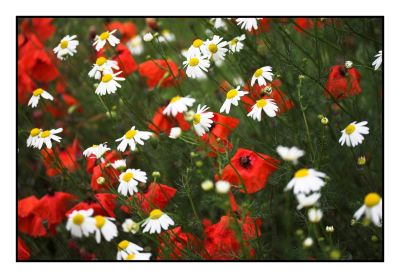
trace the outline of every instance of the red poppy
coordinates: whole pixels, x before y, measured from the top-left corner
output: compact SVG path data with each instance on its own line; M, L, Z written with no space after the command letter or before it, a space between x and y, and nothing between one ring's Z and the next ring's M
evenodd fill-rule
M149 129L158 134L161 132L163 132L168 135L169 135L172 128L175 127L179 127L184 131L186 131L190 129L190 125L184 118L184 114L182 113L178 113L175 117L171 116L167 116L163 114L163 110L165 109L165 106L164 106L157 109L153 117L152 121L153 122L149 124Z
M87 158L86 172L89 174L93 172L93 168L95 167L97 162L98 162L96 156L94 155L92 155ZM109 163L113 163L114 161L119 159L119 157L118 153L114 150L110 152L109 152L104 155L104 161L105 165Z
M94 196L94 198L90 198L85 201L79 203L73 207L68 211L67 211L65 215L67 216L73 212L75 210L84 210L93 209L94 212L93 215L99 215L113 217L115 218L115 214L116 200L117 196L115 194L107 193L99 193Z
M190 233L183 232L180 226L170 230L163 232L160 236L160 245L158 249L158 255L157 260L173 260L186 259L184 255L186 250L193 252L194 250L198 250L201 245L200 241L192 234Z
M19 232L28 234L33 237L41 237L46 235L46 230L43 224L43 219L35 214L34 215L34 211L39 201L36 197L32 195L26 198L18 200L18 228Z
M240 147L230 161L233 166L227 165L223 170L221 179L228 181L233 185L241 185L243 182L246 190L241 191L249 194L257 192L265 187L269 177L277 168L279 161L269 156L246 149Z
M22 22L20 26L21 28L21 32L26 35L27 34L34 34L42 41L44 41L51 37L54 33L56 29L52 24L53 20L53 18L33 18L31 19L26 19Z
M315 24L315 19L311 18L297 18L294 20L295 24L294 28L297 32L302 33L303 31L304 30L308 30L314 28ZM317 20L317 27L321 28L322 27L324 26L323 22L321 20Z
M128 41L137 34L137 30L136 25L132 22L126 22L114 21L106 24L107 28L110 31L114 31L112 30L118 29L118 30L121 35L120 39L122 43L124 43Z
M151 183L146 193L144 194L138 192L135 196L137 197L138 201L142 208L143 212L148 213L153 209L157 208L162 210L176 194L176 189L172 187L163 184L157 183Z
M22 239L18 236L18 247L17 253L18 251L17 257L18 255L18 260L29 260L30 258L30 251L28 247Z
M114 57L111 59L118 62L118 65L120 69L123 73L119 76L127 76L138 69L138 67L135 60L129 50L126 46L122 44L118 44L116 48L116 50L118 54Z
M120 173L117 170L107 163L103 163L99 165L96 165L93 169L93 171L91 181L91 185L93 190L96 191L104 191L116 184L119 178ZM100 177L104 178L104 182L99 179ZM101 181L100 183L98 182Z
M326 87L325 94L328 98L332 96L336 99L343 99L349 96L354 96L360 94L362 90L360 84L361 76L359 72L353 67L348 69L341 65L336 65L331 68L325 87Z
M256 34L265 33L270 32L270 28L272 20L272 18L261 18L258 22L258 29L256 30L252 30L251 33Z
M181 80L184 75L183 71L179 70L178 66L169 58L166 62L163 58L158 60L150 60L143 63L139 65L139 72L141 76L146 78L148 87L152 89L159 85L163 88L174 86ZM172 70L172 74L170 73Z

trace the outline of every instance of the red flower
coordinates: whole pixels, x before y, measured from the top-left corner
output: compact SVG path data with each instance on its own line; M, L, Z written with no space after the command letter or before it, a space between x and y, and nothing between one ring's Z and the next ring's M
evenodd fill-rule
M138 69L136 62L131 54L129 50L126 46L122 44L118 44L116 48L118 54L111 60L118 61L118 65L123 72L124 73L119 76L127 76Z
M149 124L149 129L158 134L161 132L163 132L168 135L170 134L171 128L179 126L183 131L186 131L190 129L190 125L184 118L184 117L183 113L178 113L175 117L171 116L167 116L163 114L163 110L165 109L165 106L164 106L157 109L153 117L152 121L153 122Z
M28 234L33 237L41 237L46 235L46 230L43 224L43 219L35 214L33 212L37 205L39 201L35 196L29 196L29 197L22 199L18 201L18 228L19 232Z
M182 228L180 226L170 230L163 232L160 236L160 245L158 249L158 255L157 260L178 260L182 258L185 259L184 254L185 250L189 250L192 252L199 249L201 246L200 242L193 234L189 233L182 232ZM168 248L165 247L168 246Z
M332 67L331 66L331 70L329 74L328 79L325 86L327 90L323 91L328 98L331 96L337 99L343 99L349 96L352 96L360 94L362 90L360 84L361 76L359 72L353 67L347 70L344 66L336 65Z
M279 161L269 156L246 149L240 147L230 161L234 168L230 165L227 165L223 170L221 179L228 181L233 185L241 185L243 182L246 190L241 191L249 194L257 192L265 187L269 177L277 168Z
M108 30L111 31L118 29L118 30L121 35L120 39L122 43L124 43L128 41L137 34L137 29L135 24L131 22L127 22L123 23L119 21L114 21L112 22L111 22L106 25Z
M93 168L93 172L91 180L91 185L93 190L96 191L102 191L106 190L111 187L118 181L120 173L114 168L110 165L106 165L109 163L103 163L99 165L97 165ZM100 177L104 178L104 183L99 183L99 179Z
M157 208L162 210L176 194L176 189L172 187L163 184L155 183L151 183L146 193L145 194L137 193L136 196L140 205L141 205L142 209L145 213L150 213L151 210Z
M75 210L84 210L93 209L94 212L93 215L100 215L104 216L115 217L115 213L116 201L117 196L115 194L107 193L99 193L95 195L93 199L91 198L83 202L81 202L76 205L66 212L66 217L70 214Z
M56 29L55 30L55 26L52 25L53 18L34 18L30 19L25 19L21 24L21 30L25 35L30 34L35 34L42 41L44 41L51 37L54 33Z
M314 21L316 20L312 18L297 18L294 20L295 24L294 28L297 32L301 33L304 31L301 29L308 30L314 28L315 24ZM321 20L317 20L317 27L320 28L324 26L323 22Z
M28 247L18 235L18 260L29 260L30 258L30 251Z
M96 165L97 159L95 155L92 155L87 158L87 163L86 170L88 174L92 173L93 171L93 169ZM106 153L104 157L105 165L109 163L113 163L114 161L119 159L119 156L117 152L116 151L112 151L107 153Z
M163 58L158 60L150 60L143 63L139 65L139 72L141 76L146 78L148 87L152 89L159 85L164 88L174 86L181 80L184 74L172 60L168 58L167 63ZM171 70L173 74L169 74Z
M258 21L258 28L257 30L253 30L250 32L257 35L261 33L265 33L270 32L270 28L272 20L272 18L263 18Z

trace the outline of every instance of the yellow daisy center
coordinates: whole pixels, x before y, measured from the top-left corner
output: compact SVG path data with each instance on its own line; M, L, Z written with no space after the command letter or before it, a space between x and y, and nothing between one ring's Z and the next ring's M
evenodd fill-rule
M99 57L98 59L97 57L96 64L99 66L101 66L108 60L104 57Z
M170 101L170 103L173 103L181 99L181 97L180 96L177 96L173 97Z
M130 130L126 132L125 135L126 139L131 139L137 134L137 130Z
M232 41L231 39L230 44L234 46L235 45L238 43L238 39L236 38L232 39Z
M199 63L199 59L195 57L191 58L189 61L189 65L193 67L198 65Z
M354 124L352 124L348 125L345 129L345 132L349 135L350 135L355 131L356 127Z
M68 47L68 43L70 43L66 40L62 40L60 43L60 47L63 49L67 48Z
M237 96L238 95L238 91L235 89L231 89L233 90L228 91L226 95L227 99L231 99Z
M218 48L216 44L210 43L212 44L209 44L208 48L210 52L215 54L218 50Z
M104 32L98 37L102 40L105 40L109 38L110 35L108 31Z
M268 101L265 99L261 99L256 102L256 106L259 108L262 108L267 105Z
M194 40L192 45L197 48L199 48L202 44L203 46L203 41L201 39L197 39L195 40Z
M150 214L150 218L154 220L159 219L163 214L163 212L162 211L158 209L155 209L151 211Z
M30 132L30 136L33 137L37 136L40 132L40 129L37 128L33 128Z
M193 117L193 123L196 125L200 123L201 115L199 114L195 114Z
M375 193L369 193L365 198L364 200L364 204L368 207L373 207L377 205L380 202L381 198L379 194Z
M72 220L75 225L81 225L84 221L84 217L83 215L78 213L78 214L75 215Z
M308 171L309 173L308 169L303 168L303 169L298 170L295 174L295 178L302 178L308 176Z
M100 145L93 144L92 147L92 148L96 148Z
M52 133L48 130L44 131L43 131L40 136L42 138L46 138L50 136L51 134Z
M125 250L129 245L129 241L125 240L121 241L118 245L118 249L123 250Z
M135 258L135 254L131 253L127 255L125 259L126 260L134 260Z
M112 78L112 74L105 74L104 76L103 74L102 81L102 82L106 83L110 81L111 79L112 81L113 76Z
M134 176L134 174L130 172L128 172L124 174L122 178L124 180L122 181L129 182Z
M99 230L100 229L105 225L106 219L105 217L98 215L99 216L95 216L96 226Z
M34 89L33 94L34 96L38 96L42 94L44 90L41 88L39 88L35 90Z
M257 78L261 76L263 72L264 71L260 68L261 69L257 69L254 74L255 77Z

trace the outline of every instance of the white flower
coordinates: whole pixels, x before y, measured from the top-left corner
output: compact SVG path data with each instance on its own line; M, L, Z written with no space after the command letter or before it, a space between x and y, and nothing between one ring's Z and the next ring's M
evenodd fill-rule
M275 100L271 99L261 99L255 102L257 103L253 105L252 110L246 115L250 117L251 117L255 120L261 121L261 115L263 110L269 117L275 117L279 109L275 102Z
M245 91L240 91L240 86L237 86L236 89L233 89L227 92L226 95L226 99L221 108L220 109L220 113L223 113L225 110L227 114L229 114L231 105L238 106L238 102L242 96L243 96L249 93Z
M205 48L204 46L205 53L209 58L213 58L216 61L221 61L225 59L225 56L229 49L225 48L228 44L228 42L224 41L223 42L223 38L216 35L214 35L212 40L207 40L205 43Z
M118 73L113 73L112 71L108 71L104 70L102 78L100 83L96 89L95 93L99 95L103 95L115 93L117 90L117 88L121 88L121 85L116 81L122 81L126 79L122 77L118 77L118 75L123 72L122 71L116 72Z
M150 253L143 253L135 252L137 253L133 253L125 254L125 252L122 256L122 260L127 261L137 260L138 261L143 261L150 260L150 258L152 254Z
M161 43L168 42L172 42L176 40L176 39L175 35L168 30L169 29L163 29L165 30L161 31L161 36L158 37L159 42L163 42Z
M144 145L144 144L143 140L147 140L151 137L151 132L144 131L140 131L135 129L135 126L131 126L133 127L125 133L122 137L114 141L118 142L120 141L122 142L118 145L117 150L124 152L126 149L128 145L132 151L134 151L136 147L136 143L141 144L139 145Z
M39 136L42 131L41 129L37 128L33 128L30 132L30 134L27 140L27 147L36 147L37 145L38 139L39 141Z
M231 185L228 181L221 180L216 182L216 189L217 193L221 194L225 194L229 192Z
M85 150L83 153L84 156L87 157L92 156L90 155L95 155L97 159L101 158L104 154L106 152L110 150L112 150L111 149L107 147L106 143L104 143L97 145L93 145Z
M180 127L173 127L173 129L172 127L169 135L169 138L173 139L177 139L181 135L182 131Z
M308 248L312 246L314 242L312 238L311 237L307 237L303 242L303 244L304 248Z
M210 65L210 63L206 56L194 55L192 55L188 54L187 59L187 60L183 62L184 67L186 67L186 73L188 77L193 78L201 78L205 76L204 72L207 72Z
M63 128L57 128L59 129L54 129L42 131L41 132L38 137L38 139L35 146L36 148L41 149L44 143L48 149L52 148L52 144L51 140L53 140L59 143L62 138L56 135L54 135L63 131Z
M122 225L123 231L127 233L129 233L136 234L140 229L140 228L139 224L133 221L133 220L129 218L127 219L126 219Z
M375 193L370 193L364 197L364 205L362 206L355 212L354 217L357 220L359 220L364 214L366 219L371 220L376 226L381 227L382 223L382 199L379 194Z
M93 65L92 69L88 72L89 77L99 80L103 71L112 72L113 69L118 70L119 70L118 61L108 60L104 57L100 57L96 59L96 63L94 64Z
M125 257L124 256L131 254L137 254L140 252L138 251L143 251L143 248L133 243L126 240L122 240L118 245L118 250L116 258L117 260L121 260Z
M60 42L53 50L55 54L56 54L58 59L63 60L67 57L64 56L68 55L72 56L77 52L76 48L79 44L79 41L74 39L78 36L74 35L71 35L73 36L66 35Z
M37 88L39 89L34 90L30 99L28 103L28 106L30 106L33 108L35 108L37 105L41 97L45 99L49 99L49 100L53 101L53 96L46 91L41 88Z
M82 234L87 237L92 233L95 231L96 225L95 227L96 222L94 218L92 217L93 211L93 209L90 209L86 210L75 210L68 216L68 220L66 225L66 229L71 232L71 236L81 238Z
M143 46L142 39L140 35L137 35L133 37L127 42L127 46L130 51L132 55L138 55L142 54L144 49Z
M314 208L312 208L308 210L308 219L313 223L319 223L322 218L323 214L322 210Z
M224 22L223 18L211 18L210 21L214 26L214 28L218 29L221 28L226 29L226 27L227 27L225 22Z
M146 42L149 42L153 40L153 35L151 33L147 33L143 36L143 40Z
M115 160L111 165L114 169L121 170L126 168L126 161L125 159L121 159L119 160Z
M204 191L208 191L212 189L214 186L213 182L210 180L206 180L201 183L201 187Z
M334 226L326 226L325 230L326 230L327 233L333 233L334 231Z
M271 82L272 82L273 78L272 67L268 66L264 66L256 70L253 75L251 81L251 86L253 86L257 80L259 86L263 86L267 84L266 81L267 80Z
M298 203L297 210L299 210L305 207L308 207L313 206L317 204L319 199L320 199L321 195L320 193L313 193L309 195L306 195L302 193L298 193L300 194L296 194L296 196Z
M116 37L113 34L118 30L116 29L110 32L108 31L106 31L99 35L96 35L94 44L92 45L95 46L96 51L98 51L104 47L107 41L113 47L120 43L120 40Z
M243 48L244 46L245 45L241 42L245 40L245 34L240 35L242 36L238 36L232 39L229 43L229 47L232 52L240 52Z
M242 28L240 29L245 29L248 31L252 31L253 29L257 30L258 28L257 20L261 18L238 18L236 19L237 25L238 25Z
M315 192L320 190L325 184L323 178L327 177L325 173L319 172L313 169L306 169L304 168L297 171L291 181L286 185L285 191L293 189L294 194L305 193L303 194L308 194L311 192Z
M277 152L283 160L292 162L295 165L297 165L298 161L298 159L304 155L305 153L304 151L294 146L290 148L282 146L278 146L276 150Z
M168 227L175 224L173 220L165 213L158 209L155 209L151 211L149 216L142 225L143 228L144 226L143 233L150 232L148 233L152 234L156 231L159 235L160 234L162 230L168 230Z
M195 39L192 44L187 51L186 56L186 57L191 56L191 57L196 56L201 56L202 53L205 54L205 45L204 41L200 39Z
M195 114L195 111L191 110L188 111L184 113L184 117L185 121L189 121L187 122L193 121L193 118Z
M375 55L376 59L373 61L372 65L374 68L374 70L376 70L381 66L382 60L382 51L381 49L378 53L378 54Z
M129 191L130 196L134 194L134 192L138 192L137 186L139 182L145 183L147 181L147 177L145 172L144 172L139 169L127 169L126 171L120 174L119 179L120 185L119 183L118 192L126 197Z
M100 215L98 215L94 217L95 221L95 238L97 243L101 243L101 233L107 242L111 241L114 238L118 236L118 231L116 226L112 221L116 220L113 218L108 217L104 217Z
M208 132L211 125L213 122L212 117L213 119L213 113L211 112L205 112L210 108L205 105L202 108L200 104L199 104L197 108L197 111L193 117L193 122L195 131L198 136L202 136L207 130Z
M342 135L339 140L339 143L343 146L346 142L346 145L350 147L350 146L354 147L362 143L364 139L363 134L369 134L369 129L366 125L369 123L367 121L363 121L359 123L355 121L351 123L343 130L342 131Z
M195 99L190 97L191 96L184 97L176 96L171 99L169 103L163 111L164 115L176 117L177 113L182 113L188 111L188 107L191 107L195 101Z

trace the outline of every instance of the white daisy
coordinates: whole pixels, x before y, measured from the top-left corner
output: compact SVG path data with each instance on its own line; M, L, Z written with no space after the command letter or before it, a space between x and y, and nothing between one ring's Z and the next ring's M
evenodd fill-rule
M106 152L112 149L108 148L106 143L103 143L98 145L93 145L85 150L83 153L84 156L87 157L91 156L92 155L96 156L97 159L101 158L104 154Z
M195 101L195 99L190 97L191 96L184 97L176 96L171 99L169 103L163 111L164 115L176 117L177 113L182 113L188 111L188 107L191 107Z
M143 248L133 243L126 240L122 240L118 245L118 250L116 258L118 260L122 260L124 256L132 253L136 254L140 252L138 251L143 251Z
M92 217L93 211L93 209L89 209L87 210L75 210L68 216L68 220L66 225L66 229L71 232L71 236L81 238L82 234L87 237L96 230L96 222L94 218Z
M202 136L207 130L208 132L210 127L213 122L212 119L214 115L213 114L212 112L205 112L210 108L205 105L202 108L200 104L199 104L197 108L197 112L194 114L193 119L194 129L198 136Z
M116 220L113 218L108 217L104 217L100 215L98 215L94 217L95 221L95 238L97 243L101 243L101 233L107 242L111 241L114 238L118 236L118 231L116 226L112 221Z
M141 226L144 227L143 232L144 233L148 232L152 235L155 231L156 232L160 235L162 229L167 230L170 225L174 225L175 224L173 220L165 213L158 209L155 209L151 211L149 216Z
M225 110L227 114L229 114L231 105L238 106L238 102L242 96L243 96L249 93L245 91L240 91L240 86L237 86L236 89L233 89L227 92L226 95L226 99L221 108L220 109L220 113L223 113Z
M140 229L140 225L132 220L133 219L128 218L127 220L126 218L122 225L123 231L127 233L129 233L136 234Z
M376 226L381 227L382 223L382 199L379 194L375 193L370 193L364 197L364 205L357 210L354 215L355 220L359 220L364 214L366 219L371 220Z
M186 57L191 56L201 56L201 54L205 54L205 45L204 41L200 39L195 39L192 44L187 51L186 56Z
M112 71L108 71L104 70L102 78L100 83L96 89L95 93L99 95L103 95L115 93L117 90L117 88L121 88L121 85L116 81L122 81L126 79L122 77L118 77L118 75L123 72L122 71L116 72L118 73L113 73Z
M207 40L205 43L205 48L204 46L205 53L209 58L213 58L216 61L220 61L225 59L225 56L228 51L229 50L225 47L229 44L227 43L229 42L223 41L223 38L216 35L214 35L212 39L213 40Z
M373 61L372 66L373 66L375 71L381 66L382 62L382 51L381 49L378 53L378 54L375 55L376 59Z
M315 223L319 223L322 218L323 214L322 210L316 208L312 208L308 210L308 218L310 222Z
M172 127L169 135L169 138L174 139L176 139L181 135L182 131L180 127L173 127L173 129Z
M232 39L229 43L229 49L233 52L239 52L243 49L244 45L244 44L241 42L245 40L245 34L240 35L242 36L238 36Z
M228 181L220 180L218 181L217 181L215 185L216 187L216 192L220 194L227 194L229 191L231 187L231 185Z
M134 192L138 192L137 186L139 182L146 183L147 179L146 173L142 171L139 169L127 169L126 171L120 174L119 179L120 184L119 184L118 188L118 192L126 197L128 193L133 196Z
M148 32L149 33L147 33L143 35L143 39L145 42L149 42L153 40L153 38L154 38L152 34Z
M366 125L369 123L367 121L363 121L358 123L355 121L351 123L342 131L342 136L340 137L339 142L342 146L346 143L346 145L350 147L350 146L354 147L362 143L364 139L363 134L369 134L369 129Z
M278 146L276 150L277 152L283 160L292 162L295 165L297 165L298 161L298 159L304 155L305 153L304 151L294 146L290 148L282 146Z
M44 143L48 149L52 148L52 144L51 140L53 140L59 143L62 138L56 135L54 135L63 131L63 128L57 128L59 129L54 129L42 131L41 132L36 143L36 147L39 149L41 149Z
M267 84L266 81L267 80L271 82L272 82L273 78L272 67L268 66L264 66L264 67L257 69L254 73L251 80L251 85L252 87L255 83L257 81L260 86L263 86Z
M37 145L38 139L39 141L39 136L42 131L41 129L37 128L33 128L30 132L30 134L27 140L27 147L36 147Z
M119 70L118 62L117 61L109 60L104 57L101 57L97 58L95 65L94 63L92 69L88 72L89 77L99 80L101 77L102 72L105 71L112 72L113 68L115 70Z
M261 99L255 102L257 103L253 105L252 110L246 115L250 117L251 117L255 120L261 121L261 115L263 110L269 117L275 117L279 109L275 102L275 100L271 99Z
M238 18L236 19L237 25L241 27L241 29L245 29L248 31L252 31L253 29L257 30L258 28L257 20L261 18Z
M142 39L140 35L137 35L133 37L127 42L127 46L130 51L132 55L140 55L142 54L144 49L143 46Z
M176 39L175 35L167 29L164 29L161 33L159 37L158 38L159 42L163 43L166 42L174 42Z
M60 42L53 50L55 54L56 54L58 59L63 60L67 57L64 56L68 55L72 56L77 52L76 48L79 44L79 41L74 39L78 36L74 35L71 35L73 36L66 35Z
M301 210L302 208L307 207L313 206L317 204L319 199L320 199L321 195L320 193L313 193L309 195L306 195L302 193L300 193L295 195L298 202L297 210Z
M319 172L313 169L306 169L304 168L297 171L291 181L286 185L285 191L293 189L294 194L298 194L302 193L307 194L318 191L325 185L325 181L322 179L326 177L326 173Z
M143 253L135 252L137 253L133 253L125 254L125 252L122 256L122 260L127 261L135 260L139 261L143 261L150 260L150 258L152 254L150 253Z
M116 160L111 164L113 168L118 170L122 170L126 168L126 160L124 159L119 159L121 160Z
M118 145L117 150L124 152L126 149L128 145L132 151L134 151L136 147L136 143L141 145L145 145L144 144L143 140L148 140L150 137L152 133L150 132L144 131L140 131L135 129L135 126L131 126L133 127L125 133L122 137L114 141L118 142L120 141L122 142Z
M98 51L104 47L107 41L113 47L120 43L120 40L116 37L113 34L118 30L116 29L110 32L108 31L106 31L99 35L96 35L94 44L92 45L95 46L96 51Z
M33 108L35 108L37 105L41 97L45 99L49 99L49 100L53 101L53 96L46 91L41 88L37 88L39 89L34 90L30 99L28 103L28 106L30 106Z
M211 18L210 21L214 26L214 28L218 29L221 28L226 29L227 26L223 19L224 18Z
M204 72L207 72L210 65L210 63L206 56L194 55L187 55L187 60L183 62L184 67L188 67L186 69L186 73L188 77L193 78L201 78L205 76Z

